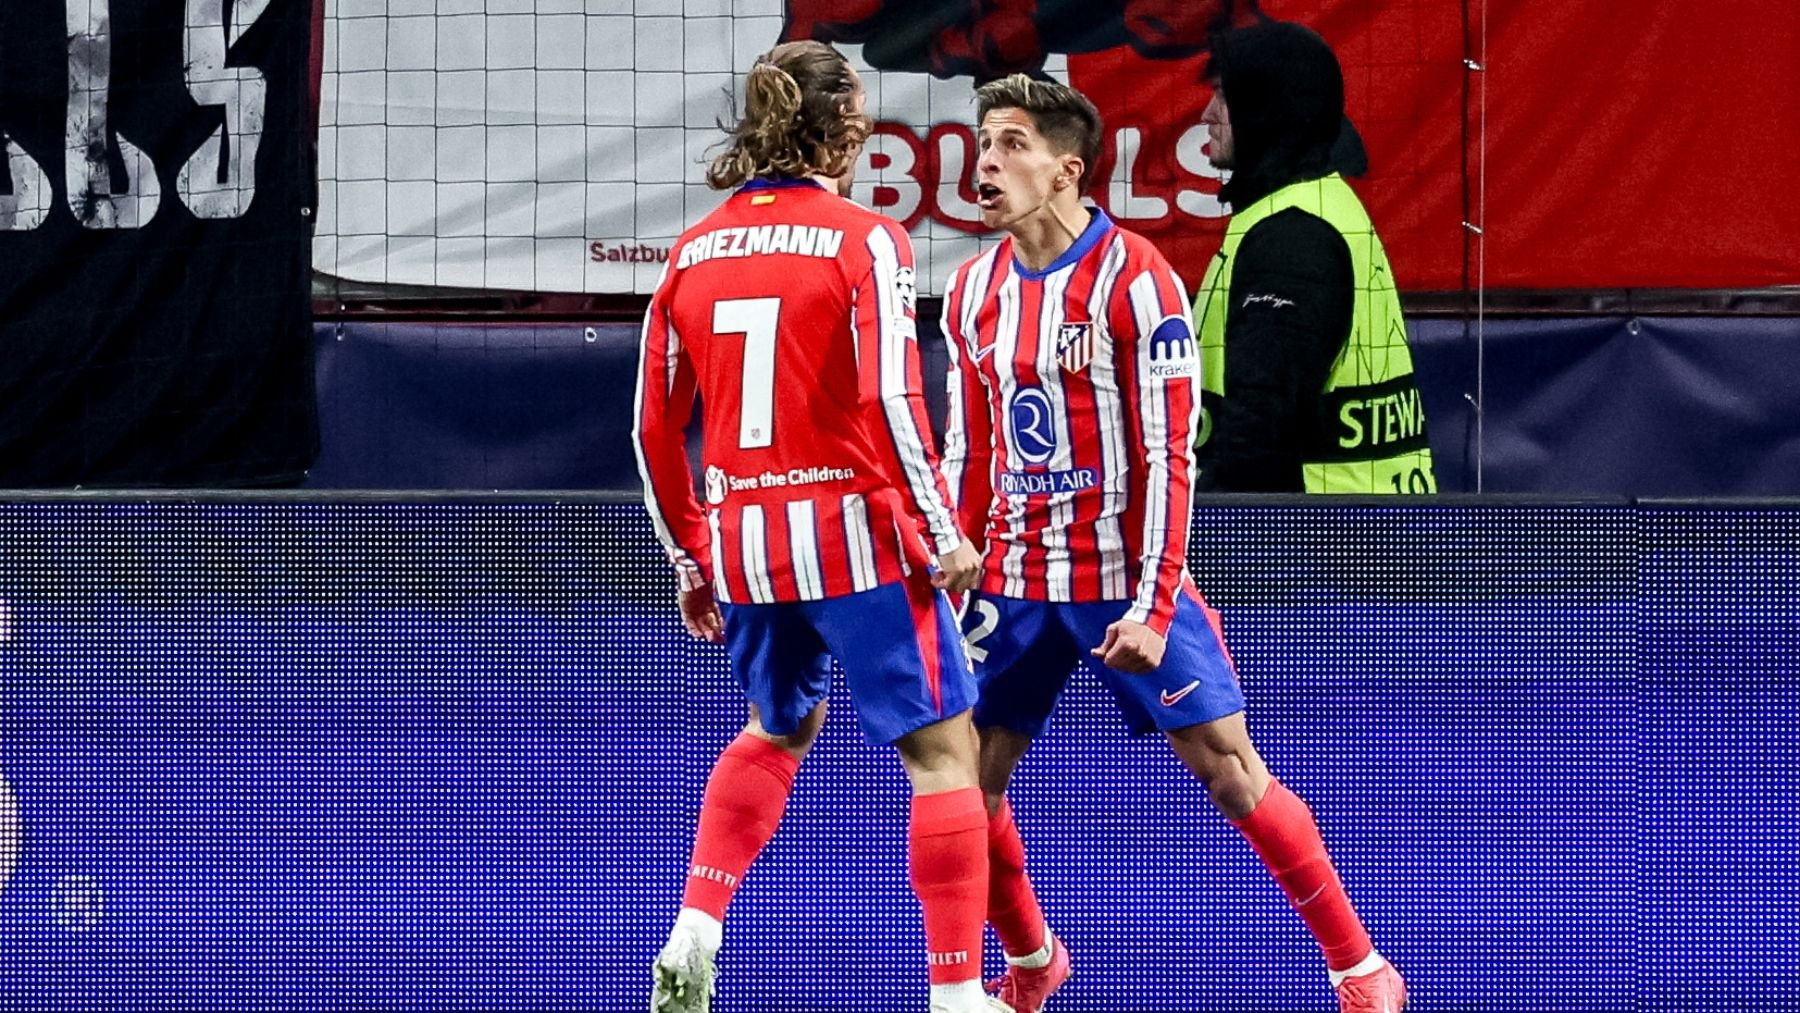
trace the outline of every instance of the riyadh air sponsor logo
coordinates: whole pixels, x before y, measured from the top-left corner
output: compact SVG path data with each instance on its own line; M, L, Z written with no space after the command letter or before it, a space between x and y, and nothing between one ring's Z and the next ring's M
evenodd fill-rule
M1081 371L1093 360L1096 347L1095 326L1088 322L1063 323L1058 327L1057 344L1057 359L1063 369L1072 373Z
M1166 689L1162 691L1159 696L1160 703L1165 707L1173 707L1195 691L1200 685L1199 680L1194 680L1172 693Z
M1018 390L1013 396L1009 411L1009 417L1015 445L1026 464L1040 465L1050 460L1058 449L1051 406L1048 396L1040 387L1026 387Z
M1149 358L1149 371L1152 378L1165 379L1193 376L1197 367L1195 341L1190 323L1182 315L1170 315L1161 321L1151 336Z
M1045 496L1075 492L1099 485L1098 472L1090 467L1056 471L1011 471L999 473L999 484L1002 494L1012 496Z

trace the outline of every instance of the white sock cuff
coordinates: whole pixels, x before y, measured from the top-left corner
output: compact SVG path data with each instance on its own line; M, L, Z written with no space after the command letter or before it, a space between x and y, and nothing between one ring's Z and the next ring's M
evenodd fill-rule
M930 1013L958 1013L986 1008L987 996L979 977L965 981L943 984L931 984L930 989Z
M716 953L722 945L722 922L705 912L698 909L683 907L678 913L674 927L675 932L691 932L700 944L710 953Z
M1368 956L1358 963L1347 969L1328 971L1331 987L1335 989L1348 979L1374 973L1379 970L1386 962L1378 951L1372 950Z
M1044 931L1044 942L1038 950L1030 954L1018 956L1007 954L1004 959L1008 965L1031 969L1045 967L1050 963L1053 952L1053 937L1049 927L1046 923Z

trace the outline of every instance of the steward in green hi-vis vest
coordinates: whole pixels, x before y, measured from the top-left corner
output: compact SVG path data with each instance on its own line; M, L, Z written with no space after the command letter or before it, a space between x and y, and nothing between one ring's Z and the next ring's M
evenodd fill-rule
M1299 452L1304 490L1309 493L1431 493L1437 490L1421 398L1415 382L1404 320L1384 248L1360 200L1339 174L1285 185L1234 214L1218 255L1212 260L1195 303L1196 324L1201 348L1203 416L1196 444L1204 468L1205 447L1221 404L1232 395L1226 387L1226 325L1230 314L1234 258L1246 234L1261 221L1294 207L1321 218L1341 235L1349 248L1354 286L1352 320L1314 407L1303 410Z

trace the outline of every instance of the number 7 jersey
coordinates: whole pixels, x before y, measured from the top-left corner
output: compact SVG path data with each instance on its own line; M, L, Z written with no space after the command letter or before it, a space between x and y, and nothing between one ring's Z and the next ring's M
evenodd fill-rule
M922 388L915 322L915 283L911 245L899 224L807 181L756 179L679 238L644 319L634 435L647 504L655 529L686 589L710 582L721 601L740 603L807 601L856 593L899 579L962 542L931 440ZM684 434L697 400L702 410L703 505L697 497Z

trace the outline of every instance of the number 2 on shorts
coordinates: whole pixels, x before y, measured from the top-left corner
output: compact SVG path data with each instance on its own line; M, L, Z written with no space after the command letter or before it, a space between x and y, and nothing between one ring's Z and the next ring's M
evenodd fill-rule
M973 662L984 662L988 656L988 649L980 646L980 642L995 632L1000 618L999 609L991 602L975 598L970 605L979 618L978 624L964 635L965 652Z

